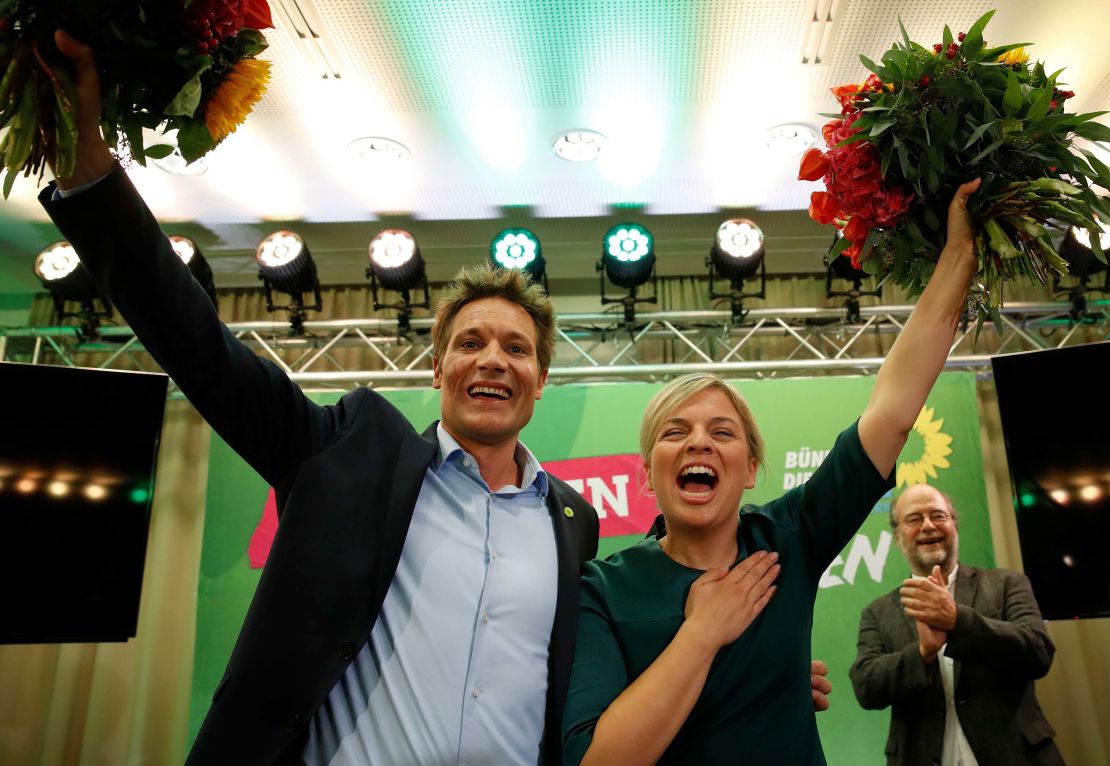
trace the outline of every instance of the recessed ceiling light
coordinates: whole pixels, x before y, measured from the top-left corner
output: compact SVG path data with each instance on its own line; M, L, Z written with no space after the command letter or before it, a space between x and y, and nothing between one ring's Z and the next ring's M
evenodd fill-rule
M348 144L347 151L350 156L360 161L366 162L397 161L408 159L411 155L409 149L399 142L389 138L377 136L357 138Z
M800 154L815 144L817 139L817 131L813 126L802 123L787 123L774 126L768 129L765 134L765 142L768 149L783 155L789 155Z
M197 176L206 172L208 167L206 158L202 157L188 164L181 154L179 149L175 147L172 153L163 158L151 160L152 164L164 171L171 174L185 176Z
M553 150L556 155L563 159L573 162L588 162L596 160L605 147L607 139L604 135L595 131L580 129L575 129L563 133L556 137L553 143Z

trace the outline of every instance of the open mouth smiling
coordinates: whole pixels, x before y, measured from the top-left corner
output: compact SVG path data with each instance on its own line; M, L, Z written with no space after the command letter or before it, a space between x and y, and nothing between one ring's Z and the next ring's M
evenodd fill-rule
M682 468L677 477L676 482L681 494L691 499L706 499L713 493L719 482L715 469L706 465L690 465Z
M501 400L509 400L512 396L512 392L508 389L500 386L482 385L472 385L467 391L468 395L472 398L478 399Z
M917 541L917 545L921 547L925 547L942 544L944 542L944 538L940 536L929 536L931 537L922 538Z

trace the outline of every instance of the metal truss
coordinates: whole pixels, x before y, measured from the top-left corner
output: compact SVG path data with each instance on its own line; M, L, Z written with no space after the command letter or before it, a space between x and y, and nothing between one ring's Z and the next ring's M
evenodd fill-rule
M738 323L729 311L667 311L637 314L634 324L627 324L622 313L562 313L557 320L557 344L549 379L554 382L657 380L683 372L709 370L734 379L830 374L873 374L910 315L912 305L862 307L858 322L849 322L842 308L779 308L750 310ZM305 321L303 335L291 335L288 325L275 322L229 323L232 334L286 371L292 379L309 390L345 390L360 384L381 387L429 386L432 379L431 319L412 318L410 330L399 336L397 320L372 318L355 320ZM1110 300L1091 301L1078 319L1072 303L1011 303L1001 311L1001 328L986 323L978 334L974 324L958 329L946 367L971 370L989 377L991 355L1054 348L1110 339ZM77 326L0 329L0 361L123 369L158 370L128 327L103 327L90 339Z

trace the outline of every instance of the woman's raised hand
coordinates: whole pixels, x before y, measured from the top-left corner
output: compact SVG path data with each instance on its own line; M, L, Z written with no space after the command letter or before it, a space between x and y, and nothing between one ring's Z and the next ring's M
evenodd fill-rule
M759 550L731 569L722 568L709 570L695 581L691 587L684 610L687 623L698 630L696 634L716 648L722 647L736 640L765 608L778 588L773 584L781 570L777 554Z

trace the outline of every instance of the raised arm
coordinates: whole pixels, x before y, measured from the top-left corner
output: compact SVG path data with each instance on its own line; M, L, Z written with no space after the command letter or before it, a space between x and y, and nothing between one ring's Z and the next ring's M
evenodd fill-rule
M174 252L158 224L112 156L100 132L100 83L91 49L59 31L56 36L60 50L74 61L78 135L75 174L55 180L59 189L88 187L57 200L52 186L44 190L39 199L64 236L77 251L83 265L112 300L147 349L209 423L263 478L276 487L300 459L320 448L338 428L343 409L325 410L310 401L282 370L245 347L220 323L213 305Z
M55 41L60 51L73 61L76 91L76 110L75 123L77 128L76 161L73 176L55 178L58 187L64 190L85 185L102 178L114 168L115 161L101 133L99 124L100 104L100 85L98 73L91 49L59 29L55 34Z
M980 179L961 185L948 207L947 244L941 253L935 270L910 317L881 366L868 404L859 421L859 434L864 450L878 471L885 476L889 474L937 377L944 366L977 264L970 218L967 211L967 199L979 187Z

